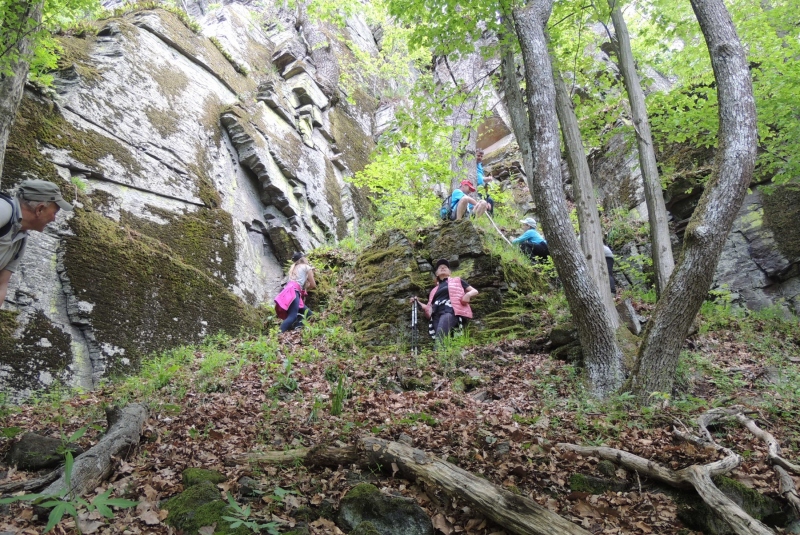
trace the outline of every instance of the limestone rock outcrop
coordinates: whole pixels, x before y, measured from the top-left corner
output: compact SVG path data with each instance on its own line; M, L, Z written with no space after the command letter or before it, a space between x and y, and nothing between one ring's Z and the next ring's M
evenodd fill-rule
M295 250L305 250L342 237L357 223L359 196L343 179L364 167L373 146L374 99L364 92L355 99L340 98L333 65L320 80L319 55L308 48L309 31L326 42L325 62L347 62L351 43L361 43L373 54L377 44L364 23L352 20L337 36L329 27L298 28L291 16L277 7L262 8L233 3L220 7L191 2L199 26L164 9L124 12L95 23L96 32L59 36L64 51L50 91L28 88L9 140L2 188L9 190L26 178L43 178L59 184L66 198L79 203L73 214L63 214L43 233L32 233L21 270L12 277L9 295L0 312L0 385L17 397L56 380L91 388L104 375L133 369L144 354L202 340L205 335L223 331L233 334L261 323L256 306L271 299L281 287L284 266Z

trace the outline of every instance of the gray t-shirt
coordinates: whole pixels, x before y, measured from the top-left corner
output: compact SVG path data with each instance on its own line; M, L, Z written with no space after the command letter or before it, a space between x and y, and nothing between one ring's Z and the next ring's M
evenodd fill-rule
M0 227L4 226L12 217L12 213L16 212L17 216L17 220L12 222L11 228L4 236L0 237L0 270L17 271L19 262L24 253L25 249L28 232L21 230L21 223L19 201L15 198L11 200L14 204L14 209L12 212L12 206L4 199L0 199Z
M305 288L305 285L308 277L308 273L311 267L310 265L306 264L301 264L297 266L291 279L297 281L301 288Z

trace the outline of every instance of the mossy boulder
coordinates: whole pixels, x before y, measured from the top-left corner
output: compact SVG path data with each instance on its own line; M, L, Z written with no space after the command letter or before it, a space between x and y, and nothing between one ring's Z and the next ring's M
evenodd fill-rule
M733 479L722 476L713 478L716 487L752 517L771 527L785 527L797 518L793 513L784 510L779 502L752 489ZM717 515L713 509L709 507L693 492L682 492L675 497L678 504L678 517L687 527L704 532L709 535L725 535L735 533L730 525Z
M563 346L559 347L551 352L551 358L574 364L582 364L583 360L583 355L582 348L579 342L576 341Z
M482 333L513 332L526 335L537 324L538 312L543 303L537 298L548 285L530 263L515 259L508 260L501 247L494 243L484 230L469 220L445 222L422 231L417 239L411 240L400 231L391 231L377 237L371 246L364 250L355 262L355 328L365 343L375 345L405 344L410 340L411 296L418 295L424 303L434 283L431 266L437 258L457 259L459 264L452 269L453 275L463 279L480 292L471 304L475 316L470 323L471 332L480 340ZM430 340L427 334L428 321L420 307L418 314L420 340Z
M227 480L226 476L218 471L199 468L187 468L182 474L182 483L185 489L205 482L209 482L215 485L223 482Z
M54 468L64 462L66 452L70 452L75 456L79 455L85 451L75 443L64 444L61 440L30 432L24 434L11 448L6 459L9 465L16 466L22 470L34 471Z
M423 509L412 500L400 497L384 496L374 485L367 483L361 483L350 490L341 501L337 524L344 530L349 532L360 527L364 523L368 522L372 526L364 526L362 533L366 534L377 533L384 535L434 535L432 522Z
M205 481L187 488L180 494L168 500L161 507L169 512L165 523L187 534L197 534L200 528L216 524L214 534L225 535L246 535L252 533L248 528L241 526L232 530L228 521L222 519L223 516L234 516L235 511L222 499L219 491L211 481Z

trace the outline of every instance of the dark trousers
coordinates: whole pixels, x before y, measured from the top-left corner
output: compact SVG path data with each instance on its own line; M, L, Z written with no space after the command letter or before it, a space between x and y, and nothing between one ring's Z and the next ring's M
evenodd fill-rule
M288 330L292 330L302 325L304 317L310 317L312 313L307 307L300 307L299 305L301 300L298 292L296 292L295 297L287 311L288 314L285 320L281 323L280 330L281 332L285 332Z
M613 272L614 258L607 256L605 258L608 270L610 286L611 293L614 294L616 293L616 285L615 278Z
M521 243L521 247L522 252L528 256L533 262L538 258L542 259L546 259L549 255L549 248L545 242L539 243L534 244L529 242Z
M443 313L434 318L434 330L436 338L439 339L443 338L449 335L459 324L457 316L451 313Z

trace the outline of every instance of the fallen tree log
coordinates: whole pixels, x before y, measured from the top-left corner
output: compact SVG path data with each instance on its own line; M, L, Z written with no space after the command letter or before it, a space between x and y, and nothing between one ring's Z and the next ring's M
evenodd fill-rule
M468 503L496 523L509 531L519 535L589 535L588 531L541 506L529 498L514 494L452 464L427 454L421 450L399 443L371 437L361 437L358 442L358 447L342 448L321 447L254 453L226 457L226 464L260 463L269 464L289 463L299 460L308 466L332 466L356 464L389 466L393 464L407 477L420 480Z
M521 535L589 535L588 531L541 506L529 498L514 494L452 464L429 455L422 451L403 444L371 437L363 437L358 441L369 464L382 464L395 463L401 473L442 489L450 495L464 500L502 527Z
M318 446L311 448L299 448L281 451L254 452L245 454L227 456L224 460L225 466L232 466L250 464L289 464L299 461L308 466L330 467L347 466L359 463L360 457L355 447L338 447Z
M110 475L112 468L112 456L125 456L138 445L142 428L147 418L147 410L142 404L131 404L121 409L107 411L107 418L109 422L109 428L106 434L100 439L98 443L75 459L69 481L67 481L62 469L62 475L44 490L41 494L56 495L68 488L70 498L82 495L95 488Z

